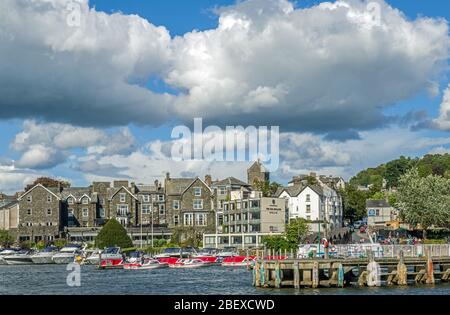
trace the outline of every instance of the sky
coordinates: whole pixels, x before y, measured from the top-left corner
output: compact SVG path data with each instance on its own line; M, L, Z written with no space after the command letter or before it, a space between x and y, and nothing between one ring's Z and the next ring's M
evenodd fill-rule
M0 191L11 193L19 190L39 176L49 176L71 181L74 186L88 185L93 180L127 179L139 183L148 183L164 177L167 171L174 177L212 175L214 179L232 176L246 180L246 169L254 158L239 162L204 161L174 161L172 150L185 142L172 138L172 132L176 126L185 125L192 130L194 118L203 118L203 128L216 125L219 129L204 131L205 138L217 139L226 126L279 126L279 161L272 173L272 179L285 184L292 176L313 171L321 174L340 176L348 179L362 169L379 165L402 155L414 157L432 153L450 153L450 88L448 76L450 2L442 0L420 1L396 0L294 1L282 0L196 0L192 1L174 0L57 0L3 0L0 4L0 167ZM237 134L237 139L245 139L245 134Z

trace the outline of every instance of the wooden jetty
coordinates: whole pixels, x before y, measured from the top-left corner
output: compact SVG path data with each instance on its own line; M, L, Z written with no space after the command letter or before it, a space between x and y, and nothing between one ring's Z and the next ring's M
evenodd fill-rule
M353 285L366 286L425 284L434 284L438 282L450 282L450 256L444 257L405 257L401 254L395 258L391 257L375 258L370 256L365 258L295 259L278 260L257 258L252 269L253 275L253 285L257 287L274 288L290 287L297 288L342 287Z

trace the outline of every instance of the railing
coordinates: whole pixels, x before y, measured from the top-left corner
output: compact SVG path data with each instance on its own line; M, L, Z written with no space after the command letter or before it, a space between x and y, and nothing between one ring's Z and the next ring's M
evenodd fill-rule
M399 256L402 251L404 257L421 257L426 256L429 254L433 257L450 257L450 244L432 244L410 245L389 245L367 244L348 244L346 245L338 245L334 246L335 251L330 251L330 255L340 257L366 257L368 252L372 252L375 257L380 257L389 258L389 257L396 258ZM321 252L324 250L322 247Z

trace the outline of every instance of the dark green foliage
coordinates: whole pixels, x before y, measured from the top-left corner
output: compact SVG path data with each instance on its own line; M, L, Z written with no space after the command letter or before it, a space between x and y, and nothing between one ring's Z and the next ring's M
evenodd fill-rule
M282 185L278 183L274 182L267 181L263 182L255 181L255 183L254 185L256 189L263 192L263 196L266 197L272 197L276 192L278 188L282 187Z
M270 249L277 250L295 250L300 242L307 235L308 231L308 227L306 219L298 218L300 219L293 219L287 224L285 228L285 232L283 236L268 236L264 237L263 241L266 247Z
M8 231L4 230L0 230L0 245L3 247L8 247L12 245L14 241L13 237L12 237Z
M123 248L130 248L134 246L131 239L127 234L126 230L119 222L114 219L110 219L107 224L103 227L97 236L95 240L96 244L98 248L102 248L116 246Z

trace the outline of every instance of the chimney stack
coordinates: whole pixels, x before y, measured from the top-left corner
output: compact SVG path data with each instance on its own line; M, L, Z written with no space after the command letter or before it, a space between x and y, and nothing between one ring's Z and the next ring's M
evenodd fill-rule
M211 175L205 175L205 182L210 188L212 184L212 179Z

